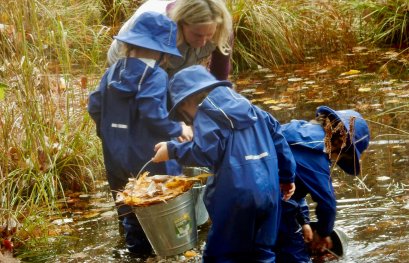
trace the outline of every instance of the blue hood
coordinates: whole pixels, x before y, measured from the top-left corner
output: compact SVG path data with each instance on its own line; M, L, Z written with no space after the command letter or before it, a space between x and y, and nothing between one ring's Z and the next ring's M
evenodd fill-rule
M299 146L319 151L324 152L324 141L325 133L321 125L312 123L304 120L291 120L291 122L286 124L282 124L282 131L288 143L292 147Z
M199 106L200 110L206 113L212 119L224 127L227 127L236 130L244 129L254 125L258 118L256 113L259 109L242 96L234 92L230 87L224 86L220 86L213 89Z

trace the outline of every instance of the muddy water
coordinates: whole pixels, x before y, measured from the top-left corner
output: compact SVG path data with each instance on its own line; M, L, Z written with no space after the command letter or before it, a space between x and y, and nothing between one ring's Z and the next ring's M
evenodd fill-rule
M385 51L360 49L356 52L318 60L312 57L306 64L267 70L263 69L247 74L242 74L234 81L237 89L254 103L269 111L282 123L295 119L310 119L314 117L315 108L320 105L327 105L337 110L351 108L359 111L369 122L372 140L362 159L362 174L358 177L347 176L335 167L332 174L338 202L336 227L344 231L350 239L346 256L337 262L409 262L409 119L407 115L409 108L409 78L400 58L391 51ZM124 248L123 242L119 234L112 201L108 196L100 193L92 197L88 208L99 212L95 216L87 219L79 213L73 222L67 222L75 231L70 233L71 238L57 245L51 239L49 251L23 261L30 262L196 262L200 262L200 256L189 260L183 256L161 259L153 255L147 259L132 257ZM199 229L200 243L195 250L199 251L205 239L207 225Z

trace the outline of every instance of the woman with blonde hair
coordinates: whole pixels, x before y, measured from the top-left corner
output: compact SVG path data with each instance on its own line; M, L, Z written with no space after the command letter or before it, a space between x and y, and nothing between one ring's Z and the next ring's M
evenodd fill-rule
M148 0L139 7L131 18L120 29L119 34L130 29L139 15L144 12L149 11L154 11L166 14L178 25L177 44L182 57L172 57L163 62L162 66L171 78L178 71L189 66L199 64L207 64L210 71L218 80L226 80L230 71L230 59L232 51L231 43L232 41L232 19L224 0ZM108 52L108 61L111 66L114 63L120 58L124 56L124 49L118 41L114 40Z

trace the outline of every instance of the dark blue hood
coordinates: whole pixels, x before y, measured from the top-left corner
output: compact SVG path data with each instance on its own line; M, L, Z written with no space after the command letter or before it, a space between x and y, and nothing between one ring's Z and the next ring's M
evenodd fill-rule
M232 129L239 130L247 128L253 125L257 120L256 107L251 104L246 98L232 91L231 87L221 86L212 90L206 98L199 106L200 109L207 114L214 120L225 127L228 127Z

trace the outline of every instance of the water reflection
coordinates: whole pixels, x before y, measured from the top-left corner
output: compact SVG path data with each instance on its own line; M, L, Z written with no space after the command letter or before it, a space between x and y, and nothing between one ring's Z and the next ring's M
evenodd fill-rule
M366 56L365 64L361 61L328 59L324 62L290 66L272 70L263 69L255 73L243 74L234 80L237 89L256 104L272 113L280 122L285 123L293 119L303 119L308 120L314 118L315 108L320 105L327 105L335 109L354 108L368 119L372 140L362 159L362 173L358 178L343 174L339 169L335 168L332 175L338 200L338 212L336 226L344 231L350 238L347 255L337 262L409 262L409 119L407 113L409 106L409 85L408 76L386 76L377 74L378 65L374 65ZM102 215L90 220L77 221L73 225L77 239L69 239L62 248L52 255L52 262L144 262L146 258L135 258L125 250L123 242L118 233L118 226L112 201L104 203L106 210ZM152 256L148 262L187 262L186 258L159 259ZM196 247L198 251L206 238L206 225L199 233L200 244ZM347 75L351 69L360 70L360 74ZM49 258L41 262L50 262ZM101 202L93 205L101 206Z

